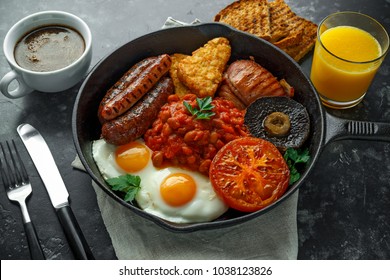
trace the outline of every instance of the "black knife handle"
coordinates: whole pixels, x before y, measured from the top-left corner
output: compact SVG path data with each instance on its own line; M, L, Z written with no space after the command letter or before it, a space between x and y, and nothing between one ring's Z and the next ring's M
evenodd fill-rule
M71 206L65 206L58 209L57 208L57 212L59 219L69 243L72 250L74 254L76 259L83 260L93 260L94 257L87 243L79 225L70 207Z
M26 222L28 223L24 223L24 227L27 239L30 252L31 259L34 260L45 260L45 258L41 247L38 239L37 234L33 225L32 222Z

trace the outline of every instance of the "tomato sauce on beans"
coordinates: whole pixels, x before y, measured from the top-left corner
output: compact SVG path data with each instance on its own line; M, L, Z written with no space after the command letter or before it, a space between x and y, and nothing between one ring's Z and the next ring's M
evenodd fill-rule
M215 98L211 104L215 107L211 110L216 114L207 120L198 120L184 106L183 101L187 101L191 106L197 108L196 95L192 94L187 94L181 99L176 95L169 95L167 104L162 107L157 119L154 122L151 128L145 133L144 138L145 142L153 152L152 157L153 164L157 167L161 167L169 165L179 166L200 172L208 176L210 165L212 160L218 151L227 143L238 138L250 135L244 124L244 112L237 109L232 102L221 98Z

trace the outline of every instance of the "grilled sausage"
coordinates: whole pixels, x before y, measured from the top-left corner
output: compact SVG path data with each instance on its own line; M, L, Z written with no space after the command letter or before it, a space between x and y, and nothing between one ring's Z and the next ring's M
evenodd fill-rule
M106 121L102 116L102 111L104 107L112 98L127 88L130 84L134 82L137 77L149 66L152 65L150 64L158 58L156 57L149 57L142 60L131 67L106 93L99 106L98 113L99 122L103 123Z
M143 135L152 124L157 117L161 107L167 102L168 96L174 92L174 89L172 79L168 77L163 77L149 92L130 109L124 114L113 120L104 123L102 127L102 137L109 143L116 145L122 145L135 140Z
M169 71L171 64L171 60L170 55L164 54L159 56L158 56L156 60L152 63L141 73L139 77L132 82L127 88L116 95L107 102L103 107L101 111L101 115L104 120L112 120L126 112L129 109L141 98L157 83L159 79L163 76Z

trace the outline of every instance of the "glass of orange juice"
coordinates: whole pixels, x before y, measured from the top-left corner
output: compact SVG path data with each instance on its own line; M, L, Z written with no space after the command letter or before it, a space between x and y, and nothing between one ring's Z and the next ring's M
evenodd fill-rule
M310 77L324 105L332 108L341 109L351 108L359 103L364 97L376 73L389 49L389 36L383 26L374 19L364 14L353 12L338 12L328 16L319 24Z

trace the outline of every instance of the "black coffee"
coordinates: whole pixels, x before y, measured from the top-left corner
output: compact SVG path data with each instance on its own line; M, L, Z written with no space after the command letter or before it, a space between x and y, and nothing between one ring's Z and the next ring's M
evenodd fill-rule
M33 30L19 40L15 47L14 54L16 62L22 67L29 70L40 72L44 72L56 70L63 68L69 65L79 58L83 53L85 49L85 43L82 36L76 30L63 26L46 26Z

